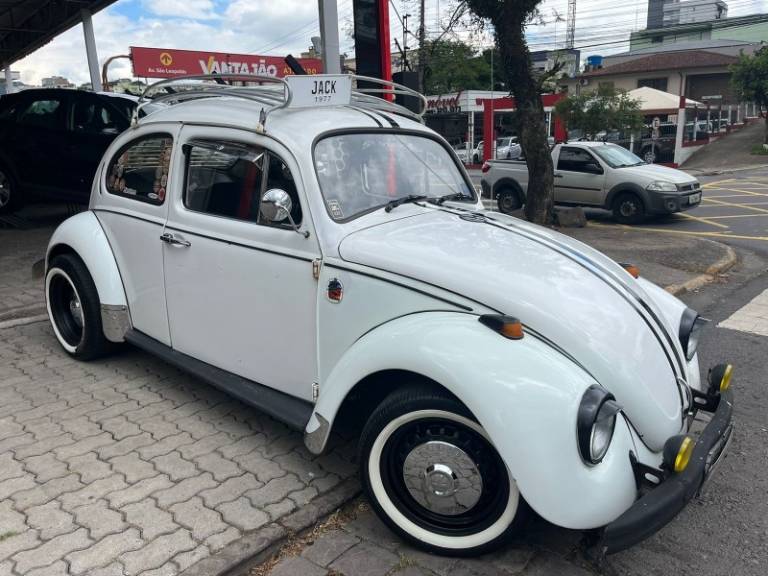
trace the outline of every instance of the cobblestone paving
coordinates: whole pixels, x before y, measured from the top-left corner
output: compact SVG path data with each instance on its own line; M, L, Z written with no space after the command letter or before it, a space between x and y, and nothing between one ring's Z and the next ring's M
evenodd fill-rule
M301 435L251 408L145 354L129 349L100 362L82 363L71 360L60 349L46 321L0 330L0 576L81 575L174 575L215 553L248 532L279 520L356 473L350 459L355 444L338 442L328 456L313 458L303 447Z
M16 230L0 230L0 320L12 317L23 316L42 312L44 308L44 299L42 279L33 274L33 264L44 258L48 241L54 228L47 227L20 232Z

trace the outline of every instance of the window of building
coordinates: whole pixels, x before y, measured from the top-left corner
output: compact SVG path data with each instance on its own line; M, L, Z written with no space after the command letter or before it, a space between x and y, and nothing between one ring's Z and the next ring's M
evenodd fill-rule
M289 222L273 223L264 219L260 214L260 199L265 191L275 188L285 190L292 199L291 215L297 225L301 222L301 209L293 176L285 163L275 154L263 148L236 143L226 143L207 141L194 141L186 145L187 171L184 195L184 204L188 209L213 215L281 227L290 226Z
M668 87L668 77L658 77L656 78L648 78L638 79L637 84L637 88L644 87L648 87L652 88L666 92Z
M173 141L169 135L155 135L144 137L131 143L118 152L112 160L107 175L107 189L110 193L131 198L152 204L158 205L163 204L166 194Z

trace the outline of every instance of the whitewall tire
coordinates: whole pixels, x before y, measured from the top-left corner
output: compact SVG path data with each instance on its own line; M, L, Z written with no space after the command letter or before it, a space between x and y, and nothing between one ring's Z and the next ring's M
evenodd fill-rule
M396 392L383 401L368 421L361 437L360 450L361 475L375 511L390 528L419 547L446 555L474 555L493 550L502 544L522 526L527 507L509 471L483 429L457 400L438 390L408 389Z

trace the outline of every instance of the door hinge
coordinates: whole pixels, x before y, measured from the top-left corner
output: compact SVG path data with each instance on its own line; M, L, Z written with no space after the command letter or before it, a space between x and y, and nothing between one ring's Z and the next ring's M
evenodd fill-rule
M319 396L319 383L315 382L313 382L312 387L312 398L313 402L316 402Z
M314 279L319 279L322 261L321 259L316 259L312 261L312 274Z

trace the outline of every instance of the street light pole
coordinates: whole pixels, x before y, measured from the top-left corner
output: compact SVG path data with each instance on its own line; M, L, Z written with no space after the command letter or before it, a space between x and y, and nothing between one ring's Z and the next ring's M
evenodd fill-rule
M337 0L318 0L319 15L320 23L320 33L322 41L322 50L323 72L327 74L341 74L338 20Z

